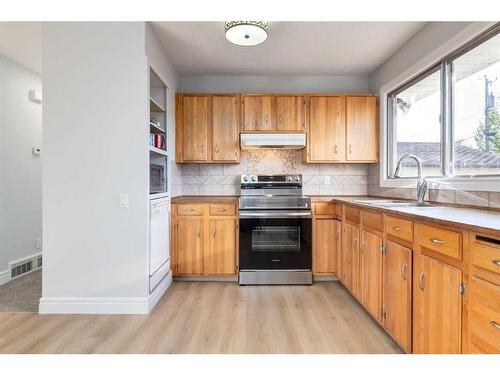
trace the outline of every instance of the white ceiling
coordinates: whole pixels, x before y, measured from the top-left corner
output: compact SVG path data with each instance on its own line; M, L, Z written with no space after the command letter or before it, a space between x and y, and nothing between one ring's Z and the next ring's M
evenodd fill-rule
M42 39L41 22L0 22L0 53L38 73L41 74L41 58L42 46L41 48Z
M368 75L374 71L420 29L424 26L425 22L269 22L269 38L263 44L252 47L244 47L233 45L224 38L224 22L153 22L153 27L173 64L180 73L186 75L364 75Z

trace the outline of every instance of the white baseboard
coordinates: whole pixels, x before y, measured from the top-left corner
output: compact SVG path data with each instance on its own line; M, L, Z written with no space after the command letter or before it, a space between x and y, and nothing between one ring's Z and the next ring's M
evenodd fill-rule
M2 285L10 281L10 271L8 268L7 270L1 271L0 274L0 285Z
M151 312L164 294L173 281L172 272L170 271L163 281L159 284L155 290L150 294L149 299L149 312Z
M84 297L80 298L50 297L46 298L41 297L39 304L39 314L149 314L149 300L147 297L143 298L88 298Z

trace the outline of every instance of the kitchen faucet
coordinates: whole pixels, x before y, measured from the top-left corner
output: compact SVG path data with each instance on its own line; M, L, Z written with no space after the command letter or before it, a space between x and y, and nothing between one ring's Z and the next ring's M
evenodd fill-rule
M408 154L401 157L398 162L394 175L395 178L400 178L399 174L402 162L404 159L409 158L416 160L418 170L417 191L417 205L424 205L424 198L427 191L428 185L427 180L423 177L422 172L422 163L421 159L416 156L411 154Z

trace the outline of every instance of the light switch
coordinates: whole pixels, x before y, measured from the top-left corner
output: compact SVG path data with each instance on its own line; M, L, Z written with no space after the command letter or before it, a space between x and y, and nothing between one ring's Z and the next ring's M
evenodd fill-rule
M129 198L128 194L119 194L119 208L129 208Z
M35 241L35 249L41 249L42 244L41 242L41 238L37 238Z
M330 185L331 183L331 177L329 176L325 176L325 177L324 181L325 185Z

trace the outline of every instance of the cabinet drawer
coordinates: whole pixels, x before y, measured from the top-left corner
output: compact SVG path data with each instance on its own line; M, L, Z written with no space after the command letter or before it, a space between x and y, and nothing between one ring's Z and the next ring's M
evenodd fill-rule
M194 216L203 215L204 213L204 205L202 204L178 204L177 207L177 215L182 216Z
M210 204L210 215L215 216L234 216L236 213L236 209L234 204L228 203L221 203L219 204Z
M423 247L452 258L461 260L462 256L462 234L448 230L434 227L422 224L417 224L416 228L418 233L417 237L419 245Z
M314 203L314 214L319 215L335 215L335 203L323 202L317 202L319 203Z
M383 217L382 213L367 211L362 211L361 214L361 218L363 226L364 227L370 228L374 230L382 232L383 230Z
M359 223L360 221L360 210L357 208L350 206L346 206L345 209L345 214L346 220L353 221L351 222Z
M470 314L469 321L470 327L469 342L471 351L481 353L500 353L500 286L487 282L473 276L470 287Z
M398 218L390 216L385 216L385 227L386 233L399 238L405 240L409 242L413 242L413 222L408 220Z
M473 267L474 266L494 273L498 276L500 276L500 245L492 244L485 242L481 242L481 236L476 236L476 240L480 242L473 242L472 250L471 254ZM489 281L495 281L494 279Z

